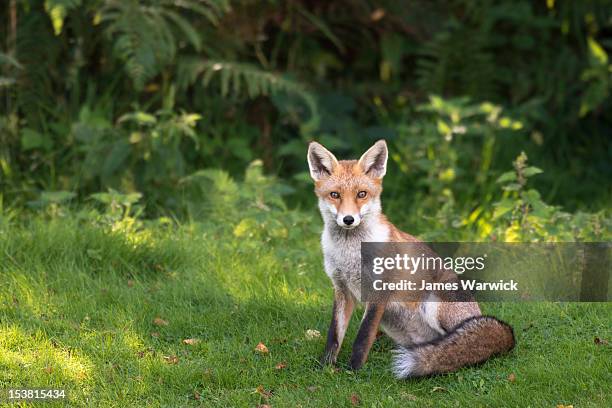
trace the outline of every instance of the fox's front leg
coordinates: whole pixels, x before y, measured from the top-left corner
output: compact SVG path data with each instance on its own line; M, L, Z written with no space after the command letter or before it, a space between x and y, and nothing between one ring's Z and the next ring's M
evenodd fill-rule
M376 337L377 331L384 313L385 307L385 303L366 303L364 315L356 338L353 346L350 364L351 369L356 370L362 367L367 359L370 349Z
M335 364L337 356L346 332L354 307L354 300L352 296L348 291L336 288L334 290L334 298L332 318L327 337L327 341L325 351L322 360L322 364Z

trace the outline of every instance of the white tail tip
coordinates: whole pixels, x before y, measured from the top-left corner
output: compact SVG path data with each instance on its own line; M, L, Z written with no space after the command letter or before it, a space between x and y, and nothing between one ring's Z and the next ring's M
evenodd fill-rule
M417 357L416 352L403 347L398 349L394 350L395 355L393 359L392 371L397 378L402 379L408 378L412 376L416 367L417 361Z

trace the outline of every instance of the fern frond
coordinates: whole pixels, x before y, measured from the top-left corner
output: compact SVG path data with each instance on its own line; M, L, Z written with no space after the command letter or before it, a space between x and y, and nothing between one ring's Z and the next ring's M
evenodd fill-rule
M227 0L165 0L159 1L151 0L147 1L127 0L106 0L101 10L101 21L105 26L106 34L115 41L113 48L117 57L125 63L125 68L137 89L143 88L145 82L156 75L175 58L179 42L184 39L193 46L196 50L200 50L202 44L199 33L189 19L176 11L186 11L205 17L210 23L217 24L224 13L230 9Z
M21 69L23 68L19 62L13 57L9 55L2 52L0 52L0 65L9 65L16 68Z
M205 87L209 87L216 76L219 80L219 88L222 96L226 97L230 95L239 96L245 95L250 98L255 98L259 96L268 96L283 92L295 95L302 99L310 111L310 118L308 122L313 125L318 119L317 107L315 97L305 86L298 82L269 71L265 71L250 64L213 60L190 59L179 62L179 84L184 87L194 83L201 77L201 84Z
M428 93L441 94L439 95L451 94L455 95L466 94L476 98L488 99L495 95L497 83L496 66L492 52L490 35L483 34L483 30L476 28L467 27L451 21L447 29L440 32L431 39L423 48L417 61L416 73L418 86Z
M211 24L215 25L219 24L220 17L230 10L230 4L228 0L164 0L162 4L175 7L198 14L207 18Z
M19 69L22 69L22 67L16 59L11 56L4 53L0 52L0 67L5 65ZM16 80L12 77L0 76L0 88L11 86L15 84Z

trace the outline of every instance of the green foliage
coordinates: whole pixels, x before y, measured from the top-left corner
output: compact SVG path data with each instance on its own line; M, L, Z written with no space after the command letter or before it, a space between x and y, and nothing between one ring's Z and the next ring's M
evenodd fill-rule
M212 207L199 204L195 178L215 184L211 175L219 168L228 180L237 180L252 161L261 159L263 172L278 175L295 189L284 197L289 207L308 205L312 200L304 156L307 141L318 139L343 157L355 157L377 139L386 138L392 147L392 164L386 180L386 206L393 218L418 231L429 230L433 236L449 229L459 237L477 231L482 240L507 218L491 219L500 189L495 181L522 150L545 171L529 184L547 205L573 212L608 210L610 197L610 75L610 9L605 1L574 2L486 1L477 4L463 0L402 4L386 1L370 3L246 2L231 3L224 0L164 0L130 1L33 0L2 4L0 15L8 34L0 52L0 104L5 108L0 116L0 192L3 202L16 207L28 204L49 210L61 203L47 202L45 193L74 192L73 204L87 202L93 194L112 190L143 195L140 203L147 218L167 214L200 218Z
M430 240L446 230L455 230L460 234L460 228L477 224L481 213L490 206L496 190L494 183L497 171L495 160L496 153L507 139L517 139L524 133L524 124L510 116L499 106L488 103L474 103L465 98L446 100L433 95L429 102L418 107L420 118L401 128L393 146L391 157L400 173L389 176L386 185L401 185L405 187L391 193L395 195L412 195L410 211L401 211L409 214L413 212L424 222L423 228L428 225ZM407 204L391 202L392 212L400 212L394 206L401 205L404 209ZM471 213L468 217L461 216L466 212ZM411 216L408 222L415 222Z
M504 195L502 199L493 204L494 210L490 221L494 226L491 237L507 242L568 241L566 242L587 241L603 242L610 239L610 232L612 228L611 220L602 212L595 214L587 214L580 212L572 214L562 211L560 207L549 205L544 202L539 192L532 188L527 188L527 183L532 176L542 173L541 169L531 166L527 166L527 156L523 151L513 163L514 171L506 172L499 177L497 182L503 185Z
M612 64L608 64L608 56L606 52L594 38L588 37L589 59L589 66L582 72L581 79L588 84L587 88L583 96L579 112L580 116L584 116L588 113L602 104L609 95L612 78Z
M179 113L167 110L160 110L152 114L138 110L126 113L119 118L115 124L111 124L97 112L92 112L85 108L80 113L79 121L72 126L72 134L80 155L74 158L73 165L74 171L80 173L80 183L90 191L98 190L103 186L113 186L119 188L131 187L151 195L158 194L158 200L167 190L161 190L176 182L185 175L185 159L181 147L186 143L197 149L199 145L194 129L201 115L190 113ZM157 191L151 190L154 184Z
M385 211L396 225L428 241L610 241L612 228L611 67L612 8L607 0L571 1L488 0L335 2L286 1L166 0L31 0L0 2L0 305L0 386L68 387L71 405L222 406L333 406L358 394L363 406L404 406L411 401L423 406L576 405L610 406L610 393L601 392L601 384L609 383L609 361L592 337L606 338L610 325L609 307L552 304L484 305L485 310L515 324L520 353L509 359L497 359L476 370L469 369L411 385L393 381L387 373L389 342L376 342L365 373L310 370L323 344L305 339L302 333L311 328L324 332L328 319L321 319L330 288L320 268L319 221L305 159L307 141L317 138L341 158L355 158L380 137L389 142L391 156L383 197ZM261 340L269 346L270 356L255 355L252 348ZM170 322L168 326L152 325L159 315ZM193 347L180 341L195 337L202 341ZM273 369L280 360L287 363L286 371ZM262 397L261 385L275 392ZM505 379L516 372L516 384Z
M80 0L45 0L44 5L45 10L49 16L52 22L53 28L55 35L59 35L61 34L66 16L69 11L76 8L81 5L82 1Z
M125 69L132 80L136 89L141 89L147 81L154 77L173 61L177 54L177 50L180 40L187 40L198 52L202 46L202 40L195 26L184 16L180 12L205 18L213 25L218 24L221 17L229 8L228 2L224 0L185 0L180 2L166 1L106 0L95 20L104 26L105 34L112 39L114 53L125 65Z
M203 87L208 87L214 79L218 77L219 88L222 97L227 97L231 94L236 97L247 96L252 99L262 96L270 96L284 93L297 95L304 103L308 109L302 129L303 134L308 134L317 129L319 119L316 101L314 95L301 84L295 81L261 69L249 64L227 62L211 60L199 60L191 58L179 62L177 78L180 87L184 89L193 84L200 78Z
M21 65L11 56L4 53L0 52L0 68L9 67L21 69ZM6 87L11 86L15 84L15 78L6 76L0 76L0 89Z
M253 244L298 237L305 229L315 234L316 226L303 214L288 210L283 198L294 190L277 179L263 175L263 164L259 159L249 165L241 182L236 181L224 171L208 169L198 171L183 179L181 183L185 188L184 192L191 219L202 220L215 220L221 230L232 231L233 235ZM306 228L309 224L312 228Z
M105 193L96 193L91 195L91 198L98 202L103 204L106 208L106 213L117 221L124 218L131 216L132 208L143 196L139 193L123 194L111 189Z

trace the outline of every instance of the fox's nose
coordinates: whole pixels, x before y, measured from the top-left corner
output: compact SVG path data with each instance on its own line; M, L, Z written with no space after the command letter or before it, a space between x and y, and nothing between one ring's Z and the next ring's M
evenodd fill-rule
M349 215L348 215L343 218L343 220L344 224L349 225L353 224L354 223L354 219L353 216Z

